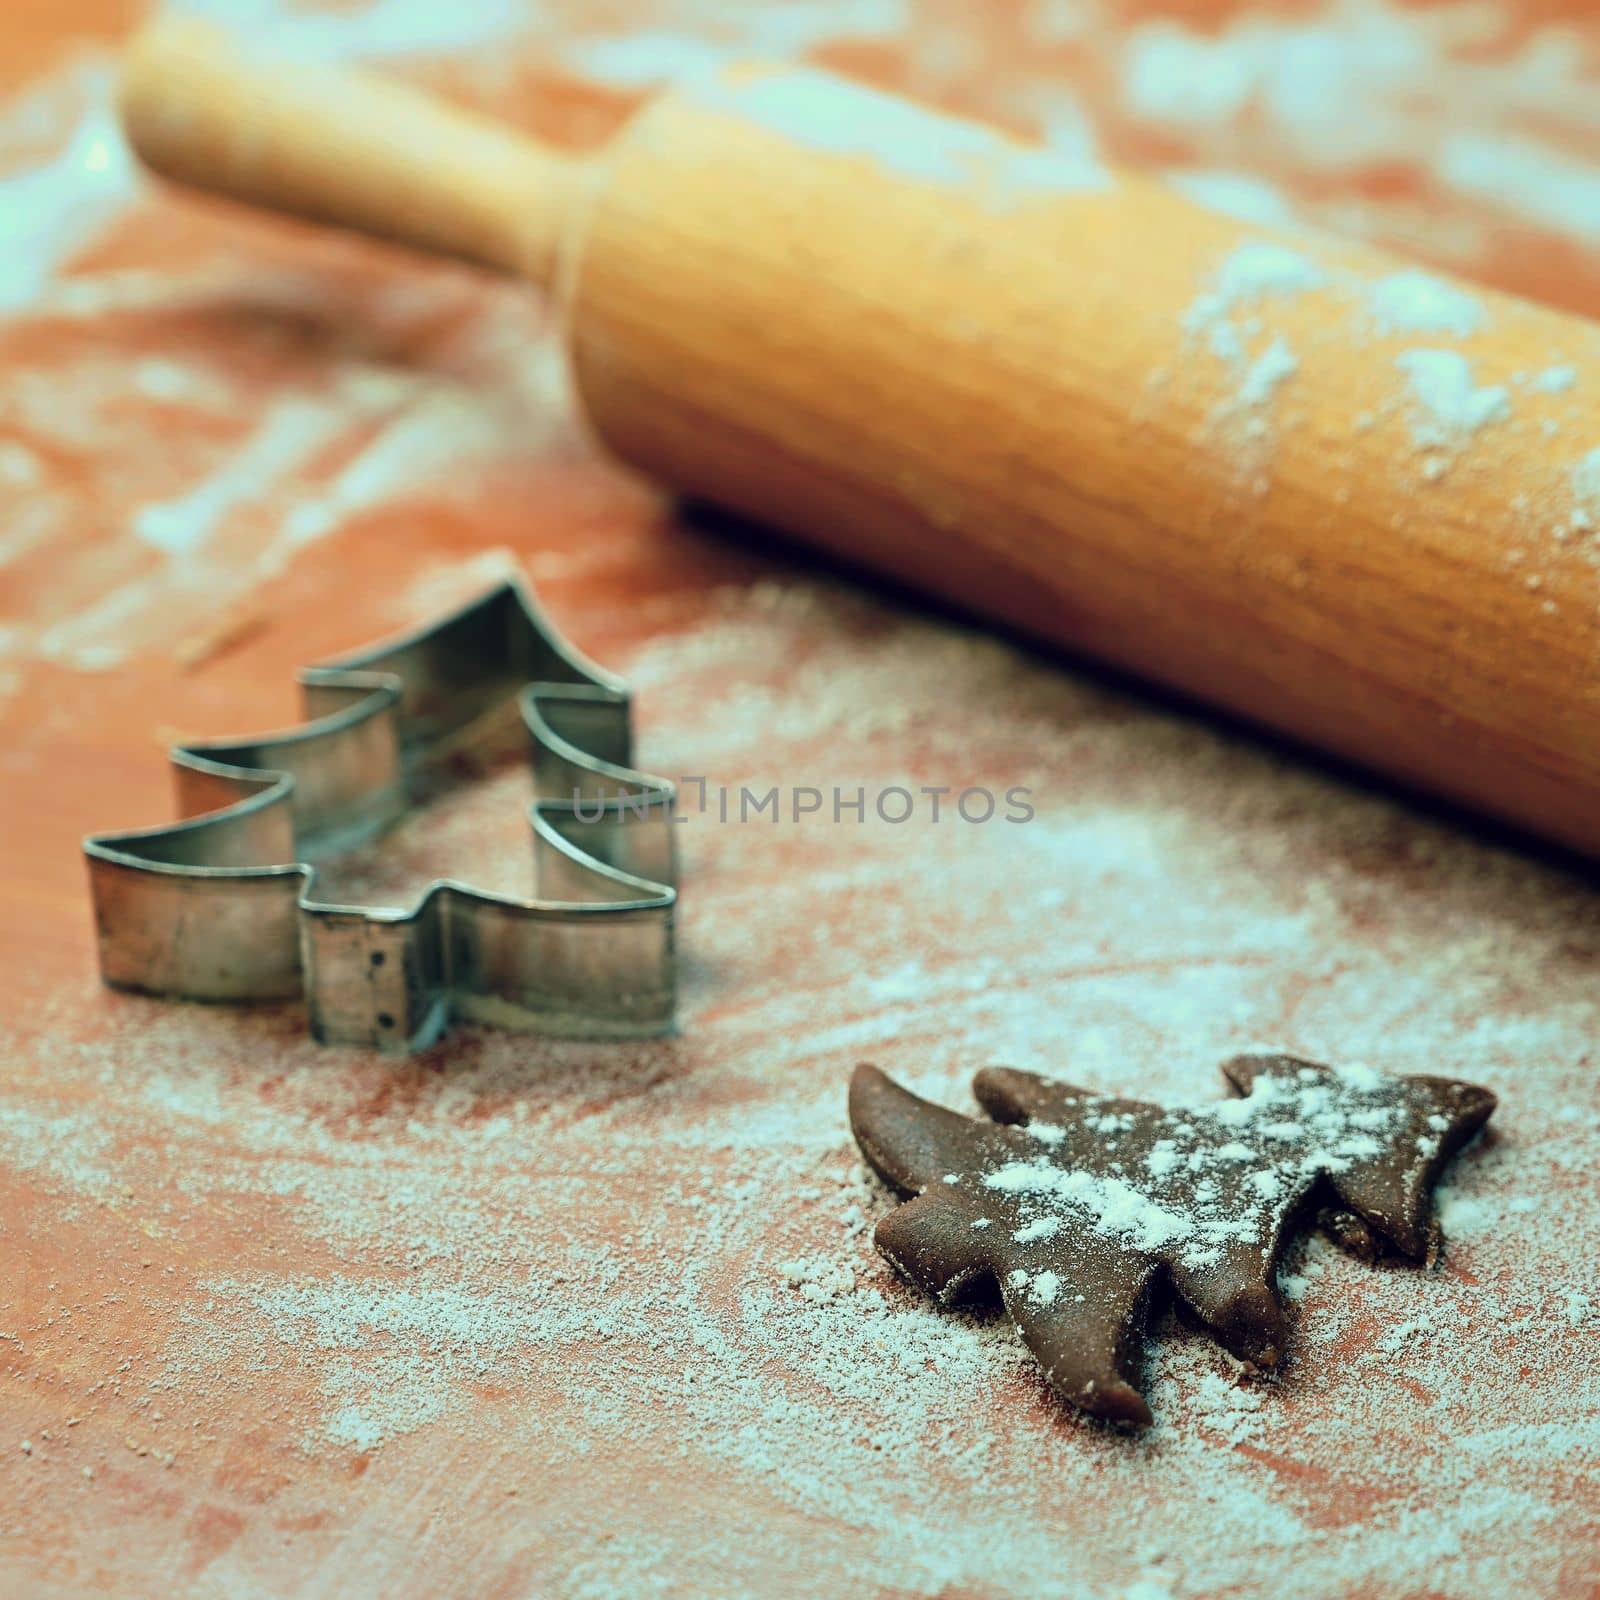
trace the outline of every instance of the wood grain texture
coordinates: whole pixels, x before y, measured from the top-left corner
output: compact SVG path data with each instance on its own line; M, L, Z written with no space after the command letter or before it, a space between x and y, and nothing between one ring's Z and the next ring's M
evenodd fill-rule
M1239 225L1128 177L1056 196L1049 164L931 117L908 116L884 133L880 106L806 75L778 74L653 106L624 134L585 231L570 326L580 391L601 435L625 458L666 480L1062 646L1103 658L1591 853L1600 847L1600 573L1589 550L1553 544L1580 457L1572 431L1543 431L1537 416L1421 449L1400 362L1419 345L1459 354L1483 390L1560 363L1584 397L1600 388L1600 335L1592 324L1498 297L1481 299L1482 324L1467 339L1380 326L1371 299L1400 270L1394 261L1349 246ZM1224 304L1237 252L1276 249L1303 281ZM1251 396L1251 368L1277 340L1291 363L1280 396ZM1219 359L1212 342L1253 322L1251 353ZM1594 424L1593 401L1582 399L1576 438Z
M856 1594L1206 1600L1564 1597L1592 1590L1600 1521L1600 1334L1592 1304L1600 1235L1593 883L1173 709L806 563L707 532L594 447L570 398L553 317L523 289L136 186L108 132L112 5L63 0L0 11L0 64L50 72L0 114L5 217L27 216L0 282L37 256L48 269L0 321L0 1012L0 1594L362 1597ZM476 1029L404 1064L310 1045L298 1010L177 1007L106 993L96 981L80 834L170 817L169 740L273 728L294 716L293 669L413 621L490 581L509 561L530 575L564 629L637 689L641 759L660 772L708 775L714 809L684 825L683 1034L645 1047L543 1046ZM1446 1181L1446 1255L1429 1273L1374 1270L1319 1248L1294 1262L1290 1356L1279 1382L1251 1384L1182 1325L1161 1321L1147 1375L1158 1424L1137 1449L1062 1418L1002 1319L939 1315L894 1279L869 1242L891 1198L863 1180L845 1121L844 1083L861 1056L952 1107L978 1065L996 1060L1166 1102L1218 1096L1217 1062L1256 1043L1483 1082L1501 1094L1497 1134ZM1444 181L1433 152L1484 130L1580 150L1592 75L1543 43L1531 98L1522 52L1544 18L1593 37L1589 11L1544 0L1487 43L1448 8L1382 12L1379 45L1415 44L1400 78L1347 73L1353 125L1399 129L1385 163L1312 155L1280 100L1185 124L1133 107L1118 63L1176 28L1297 45L1315 24L1359 65L1376 50L1333 6L1260 10L1146 0L1125 9L916 6L864 37L858 7L828 12L799 52L1030 130L1077 102L1115 159L1199 173L1248 167L1296 211L1574 310L1600 309L1600 252L1575 232ZM440 45L466 9L423 6L435 57L397 59L375 9L343 4L272 11L272 31L384 66L566 147L595 144L644 96L636 58L593 8L538 7L505 34ZM514 768L467 789L339 881L382 901L439 870L516 883L529 861ZM1016 827L822 819L737 823L740 787L1030 786L1038 816ZM763 54L797 29L794 7L647 0L627 20L702 56Z
M1095 656L1590 854L1600 850L1600 571L1586 536L1600 512L1600 467L1585 486L1600 340L1591 323L1506 299L1473 301L1378 254L1219 217L1162 186L1072 164L816 73L735 69L711 85L668 95L632 121L584 190L561 162L377 85L245 58L207 30L169 22L148 34L130 63L124 100L137 147L161 172L230 194L550 279L560 271L580 394L599 433L623 458L659 478L1067 648ZM1515 389L1552 369L1564 374L1560 394Z

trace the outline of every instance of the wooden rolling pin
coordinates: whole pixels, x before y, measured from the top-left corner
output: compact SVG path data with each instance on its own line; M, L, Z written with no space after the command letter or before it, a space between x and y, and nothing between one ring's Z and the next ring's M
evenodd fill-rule
M1580 850L1600 856L1600 456L1600 332L1581 320L1433 277L1355 245L1232 222L1139 178L1100 175L990 131L812 71L748 68L650 102L598 156L574 159L395 84L254 57L201 24L162 21L137 40L127 64L123 110L133 146L156 172L236 198L523 275L560 296L579 393L597 431L621 457L679 489L721 503L1063 646L1099 657Z

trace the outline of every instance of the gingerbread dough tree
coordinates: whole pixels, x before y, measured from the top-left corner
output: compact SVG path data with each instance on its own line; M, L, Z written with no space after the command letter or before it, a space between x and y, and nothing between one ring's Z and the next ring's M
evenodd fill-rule
M1488 1120L1496 1099L1483 1089L1437 1076L1393 1077L1365 1067L1328 1068L1279 1054L1236 1057L1222 1069L1239 1098L1175 1109L1094 1094L1014 1069L985 1069L975 1078L975 1097L994 1121L988 1124L923 1101L869 1066L858 1067L849 1092L852 1128L868 1162L888 1183L915 1196L877 1225L876 1246L899 1272L945 1305L993 1282L1052 1386L1065 1399L1098 1417L1146 1426L1151 1412L1134 1384L1149 1296L1163 1282L1236 1356L1259 1367L1275 1366L1284 1348L1284 1317L1272 1282L1279 1253L1294 1222L1322 1204L1324 1224L1341 1244L1370 1256L1389 1251L1418 1262L1429 1254L1431 1190L1446 1162Z

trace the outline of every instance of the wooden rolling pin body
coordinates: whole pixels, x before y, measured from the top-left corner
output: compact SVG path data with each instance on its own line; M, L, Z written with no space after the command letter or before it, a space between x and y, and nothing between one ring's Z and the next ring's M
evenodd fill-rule
M1059 645L1096 656L1581 850L1600 856L1600 542L1600 406L1600 328L1489 292L1451 285L1356 246L1234 223L1134 177L1096 175L988 131L813 72L749 69L655 101L582 167L402 89L243 60L193 25L162 25L133 55L124 106L133 143L157 170L224 193L455 254L554 284L562 296L578 389L597 431L620 456L678 488L736 509Z

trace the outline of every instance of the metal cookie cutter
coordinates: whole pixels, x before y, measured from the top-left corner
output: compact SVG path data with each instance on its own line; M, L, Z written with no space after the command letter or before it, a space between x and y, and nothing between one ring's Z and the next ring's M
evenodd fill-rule
M171 826L90 836L85 842L103 978L114 987L198 1001L265 1001L305 995L312 1033L319 1040L402 1052L431 1042L454 1015L561 1037L636 1037L670 1030L674 1009L674 785L632 770L629 701L625 686L564 642L523 584L511 580L424 629L300 673L306 723L256 740L191 742L171 750L181 821ZM525 901L438 879L404 910L336 904L318 898L316 862L375 837L395 821L449 756L501 733L518 716L530 741L535 798L530 808L537 898Z

